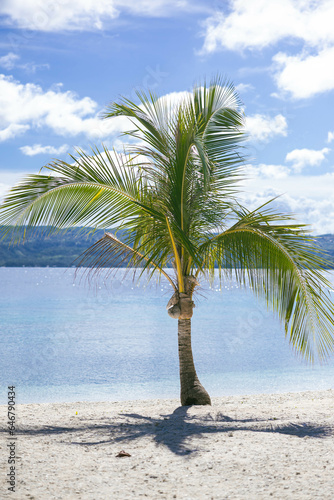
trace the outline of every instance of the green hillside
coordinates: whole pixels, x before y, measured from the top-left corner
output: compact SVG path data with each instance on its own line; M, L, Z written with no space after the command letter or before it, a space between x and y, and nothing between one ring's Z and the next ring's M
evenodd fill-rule
M334 267L334 234L326 234L318 237L317 240L320 247L327 252L328 256L327 257L332 263L332 267Z
M87 231L83 232L80 228L73 229L69 229L60 233L45 237L45 227L44 230L44 235L41 229L30 231L26 237L24 243L16 244L11 244L9 238L0 242L0 266L13 267L19 267L23 266L30 267L68 267L75 266L75 261L84 251L104 234L104 231L98 230L92 234Z
M96 231L78 228L72 229L47 237L43 236L44 229L35 229L27 232L26 242L19 244L11 245L9 239L0 242L0 266L11 267L19 267L23 266L30 267L70 267L76 265L75 261L84 251L105 233L101 230ZM328 258L332 263L334 269L334 234L326 234L318 237L318 242L319 246L328 252Z

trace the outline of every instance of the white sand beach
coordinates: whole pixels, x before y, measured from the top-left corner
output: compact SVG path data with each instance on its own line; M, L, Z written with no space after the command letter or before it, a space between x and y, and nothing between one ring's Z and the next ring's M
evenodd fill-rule
M329 391L213 398L213 406L180 407L178 400L161 400L93 403L89 402L18 405L16 413L17 432L16 437L16 480L15 493L7 490L6 474L10 471L7 461L9 437L6 426L7 406L1 405L1 498L46 500L51 499L178 499L312 499L334 499L334 389ZM132 456L116 457L123 450Z

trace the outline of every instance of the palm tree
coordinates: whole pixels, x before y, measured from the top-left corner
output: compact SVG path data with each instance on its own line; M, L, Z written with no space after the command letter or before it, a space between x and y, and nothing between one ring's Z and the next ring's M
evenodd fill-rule
M273 211L268 203L250 212L236 200L238 182L242 175L241 142L245 137L241 104L232 84L217 78L208 85L197 86L179 102L174 103L151 94L138 93L139 104L124 98L108 107L103 118L128 117L134 128L127 133L132 143L123 154L93 148L91 156L79 150L77 157L71 156L72 163L57 160L46 166L50 174L30 175L11 190L0 209L0 222L3 234L12 233L14 240L19 240L22 226L51 226L51 230L79 226L113 229L86 251L78 265L97 270L107 267L119 267L126 261L131 268L141 268L140 276L164 276L170 283L174 292L167 305L169 315L178 320L178 340L182 405L211 404L210 397L197 377L191 347L191 321L194 306L193 295L198 288L200 277L213 279L216 267L221 280L235 276L241 286L251 286L256 295L263 295L284 323L285 332L294 348L308 359L313 360L315 354L324 359L333 348L334 307L323 288L331 286L322 274L327 264L304 225L293 223L291 217ZM122 235L120 240L116 235L119 229Z

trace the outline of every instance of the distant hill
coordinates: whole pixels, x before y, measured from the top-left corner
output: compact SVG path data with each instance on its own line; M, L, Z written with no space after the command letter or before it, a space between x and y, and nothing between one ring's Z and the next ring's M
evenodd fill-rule
M26 241L18 245L9 244L9 238L0 242L0 266L11 267L68 267L75 266L75 262L81 254L104 234L104 230L97 230L93 233L93 229L73 228L45 238L46 228L38 228L27 231ZM320 247L328 252L328 261L329 259L334 269L334 234L326 234L318 237L317 240ZM118 234L121 240L121 233Z
M0 242L0 266L11 267L19 267L23 266L30 267L70 267L75 265L75 260L90 246L96 241L103 236L104 230L97 230L92 234L90 230L78 228L74 228L49 236L45 236L47 233L47 228L38 228L27 231L25 242L18 244L10 244L10 238Z
M328 256L327 257L330 262L332 262L332 267L334 267L334 234L324 234L326 235L321 235L317 237L317 241L320 247L327 252Z

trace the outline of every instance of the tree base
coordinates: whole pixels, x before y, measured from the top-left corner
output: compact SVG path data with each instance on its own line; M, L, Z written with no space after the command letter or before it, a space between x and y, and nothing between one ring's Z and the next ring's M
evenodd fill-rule
M195 382L193 386L186 390L181 390L181 406L202 405L211 405L211 400L209 395L202 385L199 382Z

